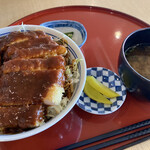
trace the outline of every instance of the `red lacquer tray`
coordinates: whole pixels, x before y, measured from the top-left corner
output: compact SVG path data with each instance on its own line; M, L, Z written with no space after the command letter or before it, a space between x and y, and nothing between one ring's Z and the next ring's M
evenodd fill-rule
M60 7L46 10L35 13L25 17L13 23L12 25L17 25L22 23L27 24L34 24L38 25L42 23L47 21L58 20L73 20L81 22L85 27L87 31L87 40L85 44L81 49L85 57L87 63L87 67L96 67L94 66L104 67L110 69L115 72L118 73L117 67L119 54L121 45L126 36L132 32L140 28L148 27L149 25L135 18L125 14L115 11L107 9L97 7L83 6L69 6L67 7ZM0 142L0 149L5 150L25 150L29 149L36 150L46 150L55 149L79 141L101 134L135 123L150 118L150 101L138 100L133 97L128 92L126 100L122 107L114 113L107 115L95 115L85 112L76 106L60 121L55 125L43 132L34 136L25 139L9 142ZM117 144L106 149L112 149L122 145L121 144Z

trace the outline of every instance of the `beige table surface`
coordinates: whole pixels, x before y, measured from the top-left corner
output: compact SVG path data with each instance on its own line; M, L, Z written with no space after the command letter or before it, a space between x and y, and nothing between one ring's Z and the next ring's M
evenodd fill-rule
M17 20L25 16L38 11L46 9L60 6L77 5L86 5L103 7L112 9L120 11L128 14L138 18L149 24L150 24L150 0L0 0L0 28L8 26L8 25ZM127 149L130 150L150 150L150 140L147 140L147 141L129 148Z

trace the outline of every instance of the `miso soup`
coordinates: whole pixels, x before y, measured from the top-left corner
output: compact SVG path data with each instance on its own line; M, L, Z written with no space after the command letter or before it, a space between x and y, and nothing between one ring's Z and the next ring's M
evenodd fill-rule
M129 63L132 67L135 70L140 74L145 77L145 78L150 79L150 43L149 45L147 44L140 44L136 45L132 47L129 48L126 52L126 57Z

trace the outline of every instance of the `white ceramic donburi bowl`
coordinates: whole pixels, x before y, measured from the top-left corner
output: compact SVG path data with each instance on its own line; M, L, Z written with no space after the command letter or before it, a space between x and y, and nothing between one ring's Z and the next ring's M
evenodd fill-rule
M86 78L86 63L83 55L80 49L73 40L72 40L68 37L62 33L56 30L49 28L41 26L35 25L26 25L20 26L22 25L18 25L16 26L12 26L0 29L0 37L9 34L10 32L22 30L41 30L56 39L64 38L68 43L68 48L70 52L72 58L78 58L83 60L79 63L79 70L80 76L79 81L76 86L74 92L70 101L66 108L58 115L54 118L50 120L41 126L31 130L20 133L14 134L7 134L0 135L0 141L11 141L21 139L34 135L43 131L47 129L55 124L63 118L73 107L76 103L80 96L83 90Z

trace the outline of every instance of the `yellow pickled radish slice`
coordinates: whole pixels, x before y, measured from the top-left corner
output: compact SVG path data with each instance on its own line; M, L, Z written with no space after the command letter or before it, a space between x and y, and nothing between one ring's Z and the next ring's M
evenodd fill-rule
M108 104L112 104L112 102L110 101L100 93L97 91L86 82L85 84L84 91L87 96L92 99L100 103Z
M104 85L92 76L87 76L86 81L86 82L96 90L102 94L109 98L112 98L120 96L120 95L109 88Z

